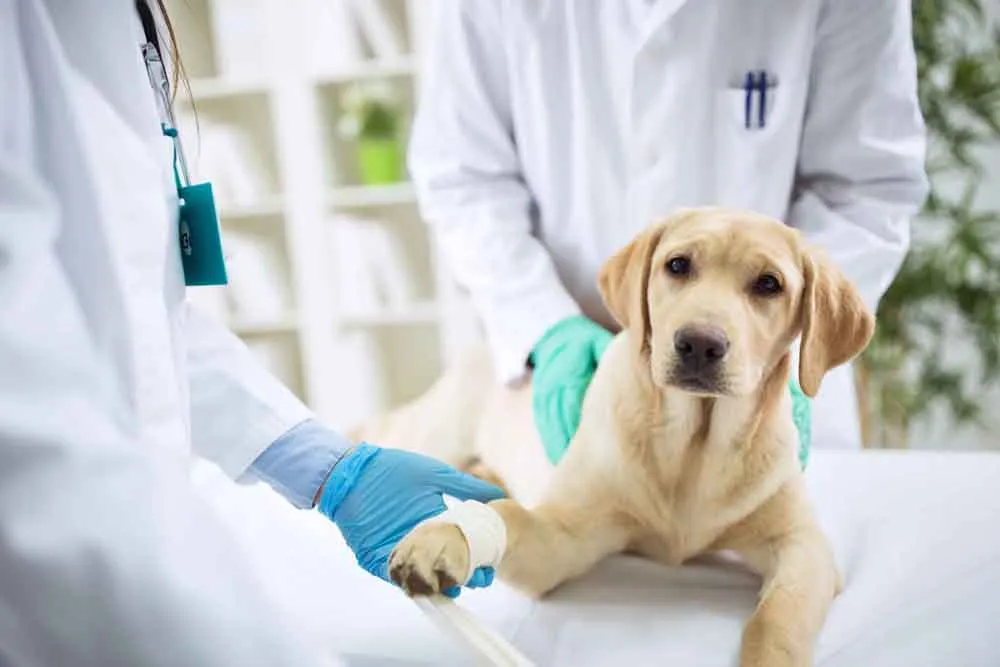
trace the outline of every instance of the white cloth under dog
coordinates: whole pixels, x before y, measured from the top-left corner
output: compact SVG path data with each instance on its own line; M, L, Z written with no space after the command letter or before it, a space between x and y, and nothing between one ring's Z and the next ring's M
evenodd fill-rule
M1000 493L1000 453L840 452L818 448L806 473L809 491L845 579L845 590L835 602L817 645L817 667L997 667L1000 639L995 627L1000 616ZM638 559L614 558L540 602L530 601L498 582L488 589L464 591L457 601L542 667L681 665L688 667L733 667L743 624L753 608L759 586L757 578L730 566L704 565L669 568ZM443 634L403 593L359 570L333 527L309 515L296 515L265 489L233 489L207 472L201 483L259 560L261 577L287 605L289 615L326 644L346 654L346 664L371 667L396 665L453 667L475 664L465 650Z

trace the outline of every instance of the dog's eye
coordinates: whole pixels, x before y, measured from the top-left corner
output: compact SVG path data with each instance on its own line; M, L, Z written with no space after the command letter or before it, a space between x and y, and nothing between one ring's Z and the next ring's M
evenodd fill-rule
M671 275L681 277L688 275L691 270L691 262L690 258L683 256L678 256L670 259L667 263L667 270Z
M763 296L769 296L779 294L782 290L782 286L777 277L769 273L765 273L758 276L752 286L752 291L756 294Z

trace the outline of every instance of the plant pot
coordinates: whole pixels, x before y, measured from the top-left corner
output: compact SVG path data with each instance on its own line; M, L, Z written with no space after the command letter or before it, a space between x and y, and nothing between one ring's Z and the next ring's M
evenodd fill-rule
M395 138L361 138L358 142L358 164L360 180L363 184L374 185L400 182L403 178L404 167L403 152L400 142Z

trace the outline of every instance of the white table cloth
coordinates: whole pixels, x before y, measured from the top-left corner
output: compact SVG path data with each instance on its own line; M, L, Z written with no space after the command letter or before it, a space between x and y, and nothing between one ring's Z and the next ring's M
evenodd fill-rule
M1000 664L1000 453L854 452L816 450L807 473L809 489L821 521L832 542L847 585L831 611L817 647L817 665L824 667L995 667ZM735 666L742 625L754 606L758 581L733 565L709 564L670 568L624 556L608 560L583 579L566 586L542 602L532 602L500 584L484 590L464 592L458 602L513 643L540 666L559 667L673 665L688 667ZM420 665L454 666L475 664L465 649L440 632L401 592L361 571L334 528L316 513L296 512L266 488L234 488L211 469L200 469L195 478L253 553L264 579L288 610L350 664L362 667Z

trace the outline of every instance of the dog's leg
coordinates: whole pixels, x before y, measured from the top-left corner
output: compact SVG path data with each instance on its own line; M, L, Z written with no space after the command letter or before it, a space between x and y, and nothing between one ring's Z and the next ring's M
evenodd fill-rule
M489 504L504 521L507 537L506 549L497 571L498 576L512 586L532 596L543 595L562 583L583 574L601 559L624 548L630 535L621 520L601 509L583 505L572 505L560 500L541 505L530 511L514 501L504 499ZM390 577L412 596L436 593L464 581L469 572L469 554L464 535L455 524L432 523L419 526L398 545L390 560Z
M461 471L494 485L502 490L507 497L511 496L510 491L503 480L493 469L486 465L476 457L461 467Z
M567 581L583 574L608 555L622 551L626 547L631 536L626 520L602 508L553 502L529 510L512 500L501 500L491 504L501 515L508 530L508 543L504 558L497 571L499 577L512 586L532 596L541 596Z
M815 642L825 621L829 607L842 586L830 544L813 515L800 479L787 483L753 513L738 524L731 527L708 551L731 550L742 555L750 566L760 574L763 580L757 607L744 628L740 659L740 667L807 667L811 665Z
M807 667L812 664L813 648L830 606L841 587L833 556L825 537L814 527L804 527L786 534L758 548L742 550L743 555L763 576L763 584L758 604L743 632L740 667Z

